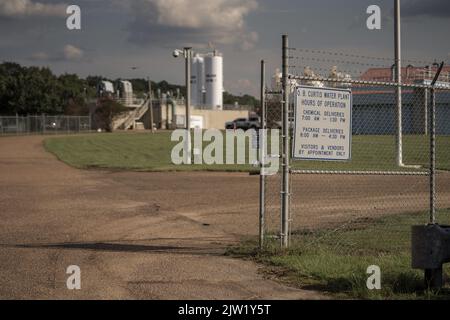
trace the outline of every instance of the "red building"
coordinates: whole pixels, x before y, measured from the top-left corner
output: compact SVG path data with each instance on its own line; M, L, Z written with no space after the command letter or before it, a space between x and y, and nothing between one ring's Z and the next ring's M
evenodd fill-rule
M406 84L417 83L422 83L427 80L433 80L438 68L437 66L423 67L419 67L409 66L402 68L402 82ZM370 81L391 82L396 80L394 74L395 68L371 68L361 75L360 79L366 81ZM445 66L443 69L438 81L450 83L450 66Z

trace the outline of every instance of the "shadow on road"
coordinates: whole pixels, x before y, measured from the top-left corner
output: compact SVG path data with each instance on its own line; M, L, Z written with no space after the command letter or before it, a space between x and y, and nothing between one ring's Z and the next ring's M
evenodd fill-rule
M185 254L204 255L223 255L227 247L202 247L174 246L152 245L126 244L118 243L61 243L57 244L26 244L9 246L10 247L29 249L57 249L80 250L85 250L109 252L117 252L140 253L144 252L155 253ZM3 247L9 247L6 245L0 245Z

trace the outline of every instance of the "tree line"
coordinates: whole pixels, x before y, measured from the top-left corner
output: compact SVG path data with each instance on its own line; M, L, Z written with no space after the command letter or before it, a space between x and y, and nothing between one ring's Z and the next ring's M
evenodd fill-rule
M95 102L98 83L103 80L114 82L120 79L111 80L101 76L90 76L82 78L75 74L64 74L57 76L47 67L26 67L16 63L6 62L0 64L0 115L11 115L44 114L55 115L59 114L74 115L89 115L89 103ZM257 105L257 99L248 95L237 97L225 92L224 97L224 104L233 104L237 102L243 105ZM152 82L152 91L175 92L179 89L181 94L185 95L185 87L171 84L166 81ZM129 79L133 86L133 90L138 96L148 92L148 81L144 79L136 79Z

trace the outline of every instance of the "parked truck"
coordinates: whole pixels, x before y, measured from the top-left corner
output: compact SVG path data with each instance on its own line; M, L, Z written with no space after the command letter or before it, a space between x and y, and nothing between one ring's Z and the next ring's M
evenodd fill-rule
M247 119L245 118L239 118L225 124L225 129L230 130L236 130L241 129L247 131L245 130L253 129L257 130L261 128L261 122L259 117L257 116L252 116Z

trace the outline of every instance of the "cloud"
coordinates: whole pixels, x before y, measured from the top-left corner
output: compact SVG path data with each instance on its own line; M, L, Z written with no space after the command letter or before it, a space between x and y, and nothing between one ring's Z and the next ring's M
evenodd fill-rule
M82 59L84 55L84 51L82 50L81 49L69 44L70 45L66 45L63 50L64 58L67 60L73 61L74 60L80 60Z
M424 16L424 15L429 16L443 18L450 18L450 0L430 0L426 1L420 0L412 0L402 4L402 13L405 17Z
M65 15L66 11L67 5L61 3L57 4L43 3L30 0L0 0L0 16L13 17L38 16L55 16L60 17Z
M33 53L30 59L36 61L46 61L51 60L49 55L45 52L40 51L40 52Z
M43 51L36 52L32 54L29 58L29 60L36 61L49 61L53 62L70 61L81 61L84 57L84 51L76 46L68 44L63 47L60 51L53 54L48 53Z
M259 94L258 93L258 88L254 85L252 81L248 79L239 79L239 80L231 82L226 82L226 90L230 92L234 92L238 94L249 93L255 95Z
M136 0L129 3L135 20L130 24L130 41L140 44L154 42L165 45L187 45L204 46L209 42L220 45L227 44L236 45L245 50L251 49L258 40L258 34L247 29L245 18L252 12L258 8L258 2L254 0L210 0L206 1L194 0Z

